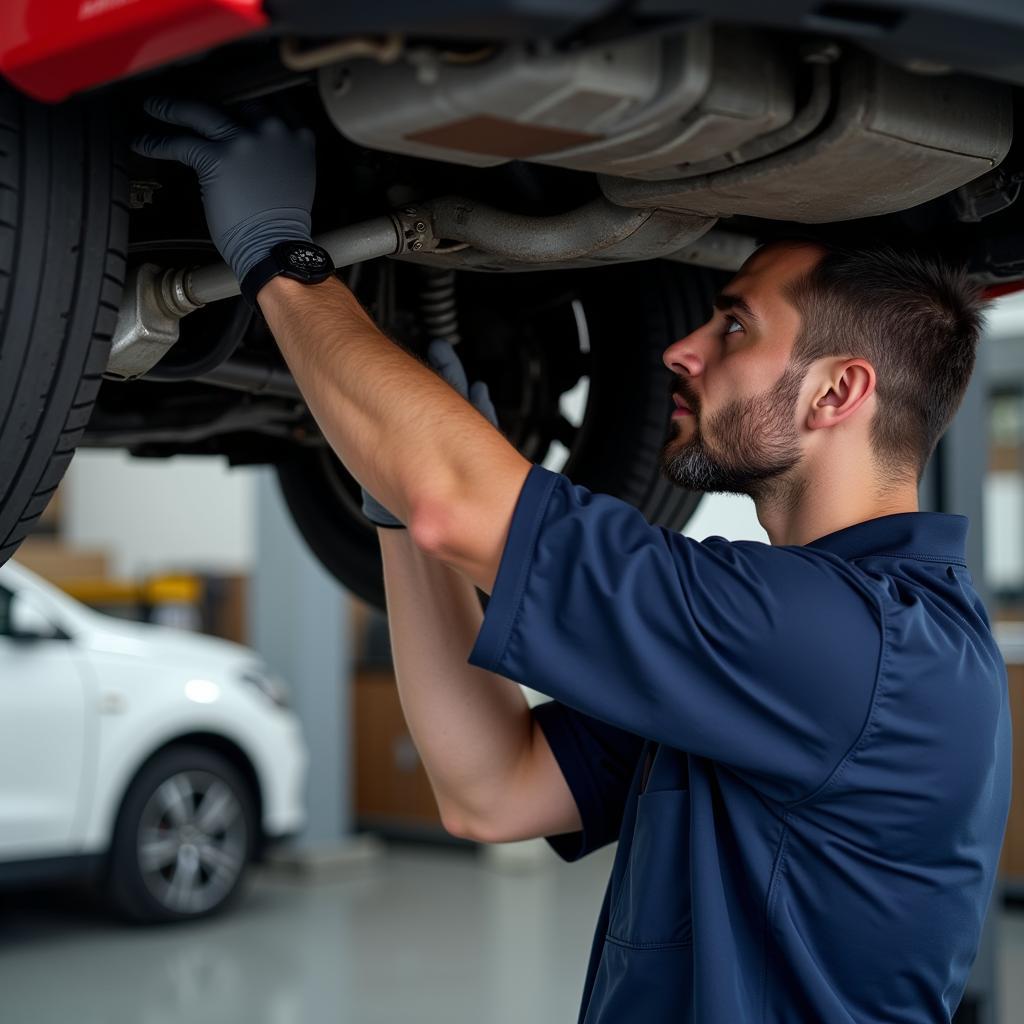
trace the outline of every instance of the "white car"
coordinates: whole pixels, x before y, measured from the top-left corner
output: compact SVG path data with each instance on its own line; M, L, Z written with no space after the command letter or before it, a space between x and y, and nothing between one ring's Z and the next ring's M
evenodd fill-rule
M11 561L0 570L0 884L81 876L95 880L118 910L140 921L192 919L222 908L236 894L247 865L271 840L295 833L303 826L307 753L297 717L286 707L286 688L251 649L227 641L150 624L124 621L90 609Z

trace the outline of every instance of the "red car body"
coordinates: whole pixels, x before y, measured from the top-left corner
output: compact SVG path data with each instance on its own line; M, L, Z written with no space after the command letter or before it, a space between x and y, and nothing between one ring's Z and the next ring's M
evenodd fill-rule
M0 73L26 94L40 101L59 102L74 93L193 54L262 29L268 21L260 0L5 0L0 6Z

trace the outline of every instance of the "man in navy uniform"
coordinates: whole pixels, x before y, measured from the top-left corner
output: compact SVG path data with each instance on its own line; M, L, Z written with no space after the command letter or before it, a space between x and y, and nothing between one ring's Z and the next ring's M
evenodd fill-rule
M964 560L965 518L918 511L917 485L925 463L967 389L981 323L980 299L963 274L930 260L878 248L843 250L797 242L769 245L753 255L718 297L708 321L663 353L676 406L663 471L683 488L750 493L772 544L691 539L648 524L634 508L527 462L496 429L485 387L469 389L451 348L431 347L437 374L382 335L340 280L288 272L281 255L316 262L308 215L314 187L312 137L271 118L248 127L197 103L154 99L148 112L188 132L142 136L133 145L148 156L181 160L198 170L212 238L267 321L325 437L367 492L366 511L379 524L396 669L405 712L450 831L490 843L543 835L568 860L620 840L585 983L580 1021L723 1024L948 1022L961 998L992 889L1010 796L1010 731L1005 670ZM555 698L530 711L515 680ZM473 587L491 595L484 616Z

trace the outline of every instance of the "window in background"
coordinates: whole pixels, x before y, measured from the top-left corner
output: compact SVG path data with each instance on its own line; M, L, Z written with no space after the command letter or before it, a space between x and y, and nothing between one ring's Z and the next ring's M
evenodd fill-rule
M682 533L699 541L711 536L720 536L732 541L749 540L769 543L768 535L758 521L753 500L746 495L728 494L709 494L704 496L690 520L684 527Z
M985 516L985 576L996 606L1001 610L1018 605L1024 613L1024 393L1019 389L1004 389L992 393L989 408L989 468L986 476L984 500Z

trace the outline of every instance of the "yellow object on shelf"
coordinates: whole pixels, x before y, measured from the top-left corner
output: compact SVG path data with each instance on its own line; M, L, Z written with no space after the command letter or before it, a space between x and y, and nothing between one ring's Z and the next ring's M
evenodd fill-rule
M151 578L142 584L144 593L143 602L149 604L164 604L168 603L195 604L201 601L203 594L202 580L197 577L186 575L165 575Z
M102 577L70 577L55 581L65 593L87 605L133 604L138 602L140 588L138 582L131 580Z
M184 604L198 604L203 596L203 582L199 577L184 575L153 576L145 580L118 579L99 577L83 577L60 580L58 585L70 596L88 605L135 604L149 605Z

